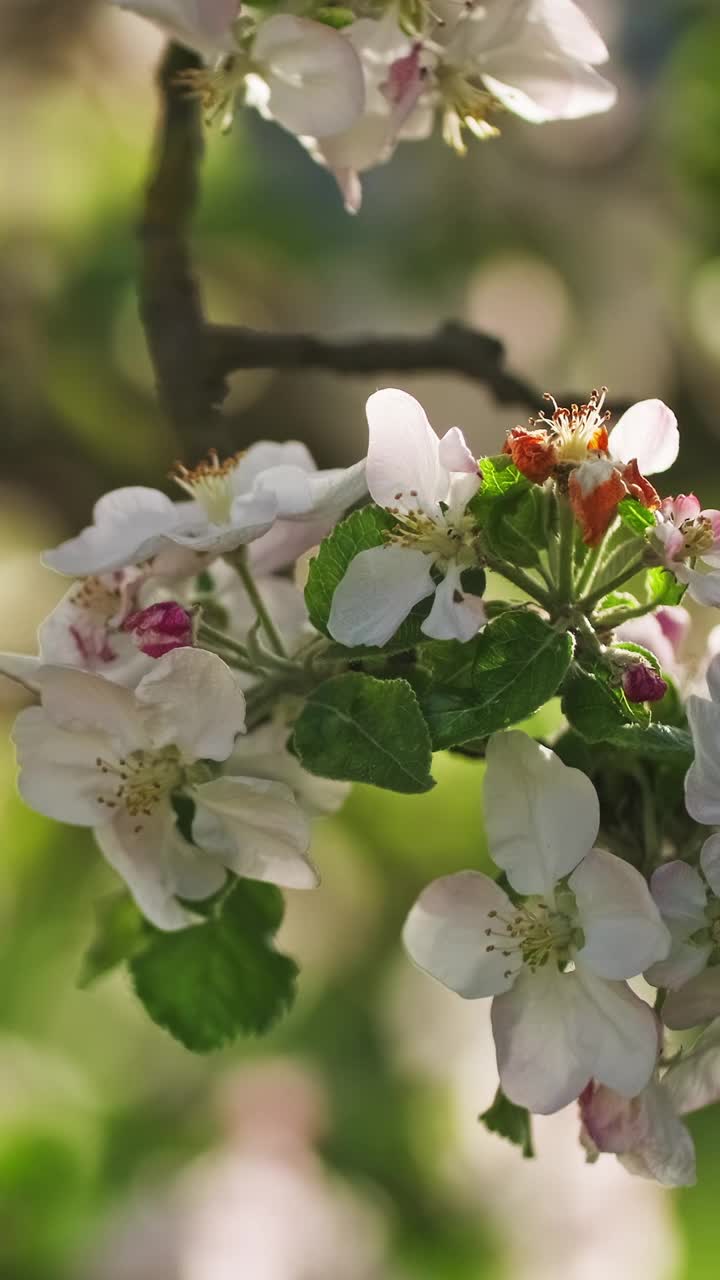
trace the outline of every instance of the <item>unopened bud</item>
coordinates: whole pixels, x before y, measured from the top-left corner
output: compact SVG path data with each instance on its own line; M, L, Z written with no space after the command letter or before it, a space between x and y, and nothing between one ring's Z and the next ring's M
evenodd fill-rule
M194 643L193 614L175 601L155 603L142 610L132 613L125 619L122 629L131 635L140 651L151 658L159 658L176 648L190 646Z
M622 683L624 692L628 701L636 703L661 701L667 690L667 683L654 668L644 662L639 662L627 668L623 675Z

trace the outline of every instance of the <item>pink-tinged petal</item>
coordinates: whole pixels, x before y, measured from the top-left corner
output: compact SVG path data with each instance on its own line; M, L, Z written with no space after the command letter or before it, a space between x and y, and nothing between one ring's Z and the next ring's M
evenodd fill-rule
M660 1046L659 1023L652 1009L623 982L610 981L597 977L584 966L577 964L575 974L578 984L577 996L578 1012L576 1028L579 1050L591 1067L590 1074L594 1079L630 1097L637 1095L647 1084L654 1070Z
M367 645L384 645L394 634L415 605L436 590L430 571L433 557L409 548L388 544L360 552L351 562L333 597L328 627L331 636L345 646Z
M678 526L688 520L695 520L701 513L701 504L694 494L681 494L674 498L665 498L661 504L660 511L665 518L671 520Z
M675 649L664 631L656 614L647 614L645 616L627 621L617 628L615 635L619 641L627 641L641 646L655 655L662 669L673 672L675 665Z
M597 1150L617 1153L628 1172L654 1180L664 1186L672 1187L693 1185L695 1181L695 1154L692 1139L686 1127L679 1118L669 1091L659 1082L652 1080L637 1097L629 1099L604 1086L591 1085L581 1098L581 1115L585 1129Z
M715 568L720 567L720 511L709 509L701 513L702 518L708 522L712 531L714 542L712 550L703 554L702 558L705 563Z
M619 979L637 976L655 962L664 959L670 948L670 935L662 920L644 879L636 869L621 859L601 849L592 849L570 876L569 885L576 899L584 943L577 953L577 962L604 979Z
M111 571L149 558L161 547L165 536L176 524L175 506L167 496L153 489L136 486L119 489L106 494L95 504L92 524L75 537L43 553L43 563L61 573L83 577Z
M180 896L195 899L206 898L219 889L225 878L223 868L212 858L185 842L177 831L169 803L156 808L152 816L139 820L122 809L113 822L96 828L95 838L104 857L125 882L143 914L161 930L173 931L198 922L197 918L178 901Z
M701 850L700 863L703 874L712 892L716 897L720 898L720 834L716 834L709 837L705 842Z
M478 462L466 444L462 431L457 426L449 429L439 441L439 459L442 466L450 472L465 472L472 475L478 475Z
M679 1114L688 1114L720 1100L720 1020L716 1020L701 1033L690 1049L685 1051L673 1060L664 1077L663 1083L670 1095Z
M579 1096L592 1075L592 1066L586 1062L577 1035L577 979L575 974L561 974L551 962L535 971L523 967L512 990L495 998L492 1007L492 1024L501 1086L510 1100L536 1113L547 1114L560 1110Z
M248 556L251 569L255 577L264 577L290 567L307 551L317 546L330 531L334 522L324 518L316 520L276 520L271 529L248 545Z
M245 698L237 676L217 655L198 649L181 647L158 659L136 689L136 698L144 713L144 724L155 748L177 745L187 762L199 759L224 760L231 754L236 736L245 729Z
M676 415L659 399L649 399L635 404L624 413L611 433L609 444L611 456L620 462L628 463L636 459L640 472L644 475L651 475L663 472L673 465L679 452L679 436Z
M505 955L507 938L503 924L513 913L512 905L506 894L488 877L478 872L466 871L436 880L423 891L408 916L403 931L403 942L410 957L417 966L447 987L467 999L483 998L510 990L522 963L522 957L517 949Z
M436 587L432 610L420 628L425 635L438 640L457 640L465 643L475 636L487 620L484 606L481 599L465 593L462 588L460 569L455 565L451 565L441 583Z
M486 829L492 858L505 872L516 891L525 894L550 894L556 883L573 870L593 845L599 828L599 804L595 790L587 775L564 765L554 753L518 730L492 735L487 748L487 766L484 785Z
M685 565L673 566L675 574L679 581L686 583L690 597L699 604L706 607L720 607L720 571L716 570L706 573L702 573Z
M31 707L20 712L15 721L11 736L16 749L19 770L18 790L29 807L57 821L91 827L106 820L108 812L104 804L106 797L111 798L118 780L108 785L97 764L97 759L107 757L110 744L106 735L95 732L73 732L57 727L41 707Z
M194 619L191 613L175 601L162 601L130 614L123 623L123 631L131 636L140 651L150 658L157 659L177 648L192 645L194 641Z
M622 681L623 691L628 701L637 703L661 701L667 692L668 687L667 683L657 671L646 662L640 661L626 668L623 674Z
M657 523L655 527L650 530L649 539L654 550L661 557L662 561L673 573L685 555L685 537L671 521Z
M449 477L439 458L439 441L418 401L401 390L386 389L374 393L368 400L366 408L369 430L369 444L367 460L367 485L373 500L380 506L405 512L419 510L435 517L438 513L438 502L446 500Z
M351 43L338 32L322 23L288 14L277 14L261 22L252 49L253 60L260 68L269 90L267 107L274 118L292 133L320 138L341 133L350 128L362 113L365 101L365 85L361 63Z
M669 991L662 1007L662 1019L666 1026L673 1030L687 1030L720 1016L720 967L712 966L691 979L678 989Z
M695 752L695 757L686 777L685 788L686 807L690 816L699 822L709 825L720 824L720 705L692 694L687 700L687 711ZM715 659L710 669L715 668Z
M653 899L664 918L680 924L690 932L696 931L705 921L705 910L707 902L707 892L699 873L687 864L678 860L674 860L663 865L656 869L651 878L650 886Z
M100 732L122 753L145 747L149 744L132 692L95 674L65 667L43 666L38 674L38 681L41 687L43 708L51 720L59 727L72 732Z
M311 829L308 817L299 807L290 788L279 782L248 777L225 776L199 786L192 792L197 805L192 831L195 843L212 854L237 875L296 889L309 889L317 886L319 878L307 855L310 845Z
M594 1147L600 1152L618 1154L624 1153L638 1146L645 1139L647 1128L643 1105L643 1093L631 1099L605 1086L592 1081L583 1092L579 1099L581 1122Z
M675 658L688 633L691 621L689 612L682 606L663 606L655 612L654 616L668 640L672 646Z

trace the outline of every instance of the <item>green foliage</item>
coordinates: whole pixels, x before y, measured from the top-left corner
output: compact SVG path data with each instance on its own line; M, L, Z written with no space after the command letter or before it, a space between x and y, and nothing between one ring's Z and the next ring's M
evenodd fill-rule
M484 525L493 506L499 501L518 496L530 487L529 482L516 468L509 454L500 454L480 459L480 468L482 476L482 482L478 491L470 501L468 509Z
M615 731L610 740L613 745L632 752L640 759L653 760L671 765L684 765L687 769L693 760L693 746L691 734L685 729L667 724L654 722L645 727L638 725L626 725Z
M354 512L334 528L332 532L322 543L316 557L311 561L305 595L310 620L317 630L328 636L327 627L334 593L345 574L350 563L359 552L385 544L385 534L395 526L394 518L378 506L369 505ZM411 648L420 636L420 619L424 614L420 606L418 613L414 611L401 625L390 644L394 651ZM386 653L391 650L387 645L382 647L362 647L362 653Z
M430 736L415 694L405 679L380 680L358 672L350 672L327 680L310 695L296 724L293 741L294 748L305 769L329 778L363 782L406 793L425 792L434 785L430 772L432 760Z
M562 709L569 723L587 742L605 742L611 740L617 732L625 726L634 724L635 719L622 689L611 684L606 674L602 672L588 672L575 664L568 675L563 688Z
M512 1103L499 1087L490 1108L479 1116L479 1120L485 1125L487 1129L498 1134L521 1148L524 1158L533 1158L535 1154L532 1136L531 1118L527 1109Z
M316 10L313 16L316 20L335 29L341 29L351 24L355 19L355 15L352 10L341 6L334 6L323 6Z
M655 654L643 646L632 641L624 640L617 640L612 646L612 651L620 650L634 654L640 658L657 672L661 673L661 666Z
M652 512L635 498L627 496L618 504L618 513L624 525L640 538L644 538L647 529L654 527L655 520Z
M95 904L95 935L83 958L77 986L85 988L134 954L143 944L146 935L145 922L133 900L127 892L121 890L100 898Z
M464 645L446 644L444 654L439 646L433 646L431 653L437 685L421 703L429 725L434 748L443 749L485 736L519 722L535 712L554 695L566 674L572 657L573 643L570 635L556 630L533 612L505 612L489 623L476 639Z
M679 583L669 571L661 566L657 566L648 570L645 577L645 591L647 603L652 603L653 607L672 606L681 603L687 589L685 584Z
M489 505L485 529L489 549L495 554L515 565L529 567L539 563L539 551L545 546L544 515L545 495L539 487L534 485L519 491L513 487L502 499L497 499Z
M293 1004L297 965L274 948L273 938L283 918L283 897L275 886L245 880L238 881L220 904L215 915L200 924L168 934L152 928L147 946L130 960L130 970L135 990L151 1018L192 1051L205 1052L220 1048L241 1034L263 1033Z

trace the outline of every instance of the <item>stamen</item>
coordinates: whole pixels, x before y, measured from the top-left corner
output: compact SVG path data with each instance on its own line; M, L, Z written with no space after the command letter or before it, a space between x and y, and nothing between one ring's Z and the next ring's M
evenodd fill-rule
M206 460L201 461L194 469L189 469L178 461L169 474L172 479L204 508L210 522L219 525L229 522L234 494L232 478L242 454L237 453L221 462L216 449L211 449Z

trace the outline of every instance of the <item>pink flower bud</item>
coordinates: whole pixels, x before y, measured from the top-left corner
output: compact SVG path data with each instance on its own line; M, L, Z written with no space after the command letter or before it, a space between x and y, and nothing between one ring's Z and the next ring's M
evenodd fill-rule
M170 601L153 604L142 610L132 613L125 619L122 629L131 634L140 651L152 658L159 658L176 648L191 646L194 642L192 613L176 602Z
M625 695L630 702L652 702L661 701L667 690L667 683L654 668L644 662L639 662L627 668L623 676L622 684Z

